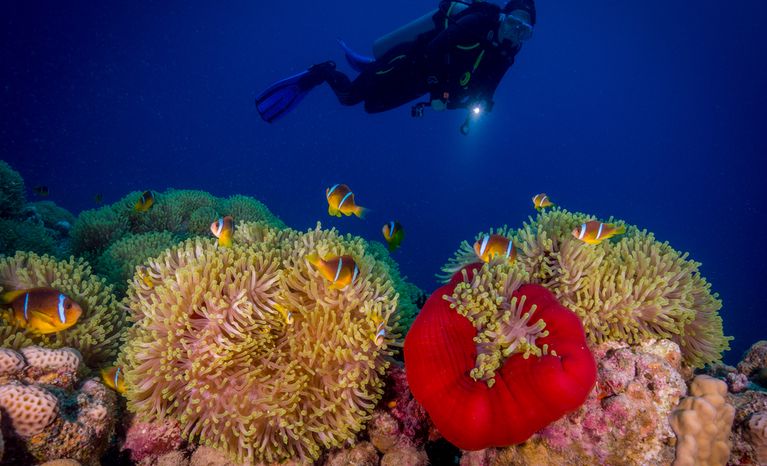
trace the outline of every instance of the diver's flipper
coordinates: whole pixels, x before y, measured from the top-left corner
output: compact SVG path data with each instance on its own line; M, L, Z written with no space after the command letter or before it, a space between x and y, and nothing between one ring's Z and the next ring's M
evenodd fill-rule
M257 109L261 117L266 121L270 123L286 114L298 105L305 95L310 91L313 86L309 87L301 85L301 80L311 72L308 70L276 82L258 96L255 101Z
M257 97L255 103L260 116L266 121L270 123L286 114L295 108L306 95L311 90L325 81L335 70L335 64L332 60L312 66L305 71L279 81L275 83Z
M338 39L337 41L344 51L346 60L353 69L358 72L362 72L366 67L375 61L375 59L371 57L364 56L355 52L350 48L347 45L343 40Z

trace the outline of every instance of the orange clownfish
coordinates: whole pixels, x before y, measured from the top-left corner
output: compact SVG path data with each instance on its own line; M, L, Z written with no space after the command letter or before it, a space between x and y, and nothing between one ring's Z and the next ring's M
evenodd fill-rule
M572 235L576 238L588 244L598 244L605 240L617 235L625 233L626 229L623 225L606 224L593 220L584 223L572 231Z
M544 193L535 195L532 199L533 203L536 210L541 211L546 208L555 205L551 201L549 197Z
M478 258L485 262L490 262L493 258L500 257L508 258L509 262L513 262L516 258L516 249L513 244L512 240L504 236L496 234L490 235L486 234L474 244L474 250Z
M359 269L355 262L353 257L349 255L337 256L326 260L321 258L316 254L309 254L306 258L309 262L326 280L331 281L331 287L337 289L343 289L354 282L359 274Z
M0 296L0 302L11 305L12 311L8 317L9 321L36 334L51 334L65 330L76 324L83 311L80 305L64 294L55 289L42 287L25 290L18 290L6 292Z
M363 219L368 209L356 205L354 195L348 186L344 184L336 184L326 190L326 197L329 205L328 210L329 215L340 217L344 215L348 216L353 214Z
M386 331L385 322L380 322L376 328L376 332L373 336L372 339L375 345L380 347L384 344Z
M154 196L152 191L145 191L138 200L134 206L134 210L138 212L145 212L151 209L154 203Z
M101 369L101 373L102 379L105 385L119 393L124 394L126 390L124 375L122 368L115 366Z
M382 229L383 236L387 243L389 251L392 252L399 247L401 243L404 238L404 232L403 228L399 222L391 221L384 225Z
M212 223L210 229L214 236L218 238L218 245L222 247L232 247L232 239L234 231L234 222L232 216L225 216Z

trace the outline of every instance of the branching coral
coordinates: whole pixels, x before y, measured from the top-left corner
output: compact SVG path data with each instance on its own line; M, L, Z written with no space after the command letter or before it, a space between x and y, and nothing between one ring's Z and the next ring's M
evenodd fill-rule
M700 264L688 259L688 255L677 252L667 243L661 243L650 233L628 225L627 232L616 241L606 241L598 245L585 244L571 236L573 227L594 218L556 208L539 215L521 228L513 238L520 251L518 260L529 274L532 282L541 284L553 292L564 305L578 314L592 343L599 343L612 340L636 343L653 338L671 339L681 346L686 364L697 367L720 359L731 338L723 335L722 319L717 313L722 303L699 271ZM464 244L455 259L444 268L447 272L471 259ZM624 224L618 220L608 219L610 223Z
M148 259L157 255L180 242L171 232L151 232L142 234L129 234L114 243L101 254L94 267L96 272L107 279L122 294L127 288L127 281L136 273L136 267L142 264Z
M376 260L365 251L363 240L318 229L303 233L275 229L263 224L242 224L237 227L233 248L218 248L213 239L191 239L148 262L146 270L152 285L139 276L133 277L127 299L135 321L121 362L126 370L129 408L146 420L177 419L185 437L222 450L239 461L315 460L323 449L353 442L383 392L382 375L391 352L388 347L398 336L392 332L398 298L386 276L378 274ZM305 255L353 255L360 271L356 280L344 290L336 290L305 261ZM388 334L380 347L374 341L377 325L383 322Z
M91 273L90 267L85 261L73 259L59 261L49 256L39 256L33 253L17 252L15 256L0 258L0 293L11 290L47 287L57 289L73 299L83 308L83 313L76 325L62 332L46 335L40 335L29 333L10 324L4 320L0 320L0 342L4 347L17 348L34 344L50 348L71 347L80 351L89 366L96 367L114 359L121 344L126 324L125 314L109 287L102 280Z
M5 218L14 217L18 215L26 202L25 187L23 179L9 164L0 159L0 218L7 217Z

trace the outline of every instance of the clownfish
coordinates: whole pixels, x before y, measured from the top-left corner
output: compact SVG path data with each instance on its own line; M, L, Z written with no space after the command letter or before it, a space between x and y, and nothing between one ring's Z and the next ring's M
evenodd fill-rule
M287 325L292 325L294 321L294 319L291 311L287 310L284 306L275 303L273 307L280 312L284 320Z
M349 255L337 256L326 260L321 258L316 254L309 254L306 258L309 263L327 280L331 282L331 287L337 289L343 289L354 282L359 274L359 269L355 262L353 257Z
M356 205L354 195L348 186L344 184L336 184L326 190L326 196L329 207L328 208L329 215L339 217L344 216L355 215L360 218L364 218L368 210L360 206Z
M626 229L624 225L619 225L607 224L593 220L584 223L572 231L572 235L577 239L589 244L599 244L604 240L625 233Z
M122 368L115 366L101 369L101 373L102 379L105 385L110 388L123 395L126 391L124 375Z
M64 294L53 288L40 288L10 291L0 295L0 301L11 306L12 310L6 318L14 324L31 332L39 334L51 334L65 330L76 324L83 311L80 305Z
M389 251L392 252L399 247L401 243L404 238L404 232L403 228L399 222L391 221L384 225L382 229L383 236L387 243Z
M536 195L532 198L533 204L536 210L541 211L546 208L555 205L551 201L549 197L545 193L541 193Z
M40 197L48 197L49 195L49 187L44 185L34 186L33 190L36 195Z
M99 193L94 196L94 201L96 205L100 205L103 201L103 195Z
M145 212L151 209L154 203L154 196L152 191L145 191L138 200L134 206L134 210L138 212Z
M218 238L218 245L222 247L231 247L234 230L234 219L230 216L220 217L220 218L212 223L210 229L214 236Z
M512 240L504 236L496 234L490 235L486 234L474 244L474 250L478 258L485 262L490 262L493 258L500 257L508 258L509 262L513 262L516 258L516 249L513 244Z
M149 289L153 289L154 287L154 282L151 277L151 276L148 271L145 267L140 267L138 271L138 275L141 280Z
M376 329L376 333L371 337L376 346L382 346L384 342L386 332L385 323L380 321Z

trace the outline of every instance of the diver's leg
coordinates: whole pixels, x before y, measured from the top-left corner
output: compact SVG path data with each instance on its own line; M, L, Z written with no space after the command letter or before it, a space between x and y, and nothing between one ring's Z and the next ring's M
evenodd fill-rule
M335 69L335 65L331 60L311 67L310 69L314 78L328 83L331 88L342 105L352 106L358 104L364 100L360 78L351 81L348 76L341 72Z

